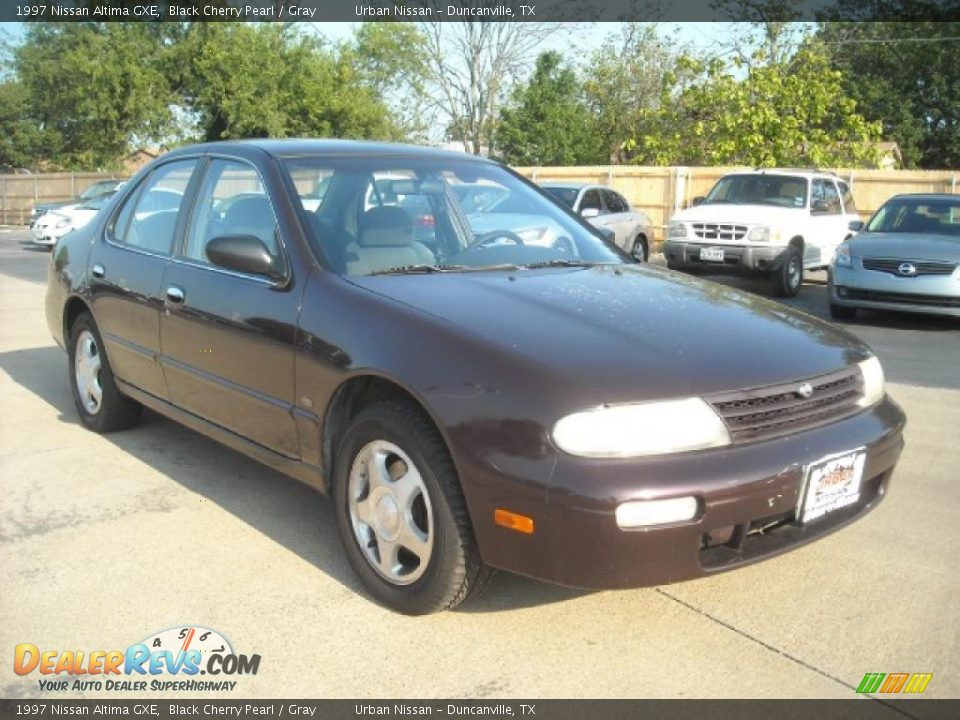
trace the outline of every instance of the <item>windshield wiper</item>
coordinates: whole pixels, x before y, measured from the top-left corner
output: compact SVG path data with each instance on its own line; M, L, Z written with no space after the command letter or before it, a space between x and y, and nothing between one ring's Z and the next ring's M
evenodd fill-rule
M554 260L541 261L521 266L528 269L535 269L555 267L592 267L597 263L587 262L582 260L566 259L552 259Z
M472 269L467 266L452 264L410 264L412 265L401 266L375 271L370 274L371 276L393 274L424 274L448 272L455 272Z

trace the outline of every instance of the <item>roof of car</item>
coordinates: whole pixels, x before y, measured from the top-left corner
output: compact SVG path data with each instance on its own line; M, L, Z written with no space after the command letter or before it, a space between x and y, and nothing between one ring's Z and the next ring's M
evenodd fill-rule
M828 170L823 170L815 168L797 168L781 167L779 168L760 168L746 169L729 173L727 175L740 175L747 174L762 175L766 174L777 175L786 175L801 176L809 178L816 177L836 178L837 176L835 172Z
M589 183L577 182L546 181L538 184L542 187L580 189L591 187L601 187Z
M180 154L237 150L255 147L271 155L280 157L306 155L355 156L392 155L457 160L471 160L491 162L485 158L465 153L423 146L372 141L329 139L267 139L256 139L230 140L197 144L178 149L175 153Z
M890 198L891 200L896 199L908 199L922 201L934 201L951 200L960 201L960 195L949 193L901 193Z

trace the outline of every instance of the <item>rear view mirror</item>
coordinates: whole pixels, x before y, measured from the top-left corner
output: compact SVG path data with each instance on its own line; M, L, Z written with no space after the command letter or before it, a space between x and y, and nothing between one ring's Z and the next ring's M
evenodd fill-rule
M811 207L811 214L826 214L830 213L830 205L827 201L823 200L813 200Z
M850 221L848 225L848 229L855 232L862 230L864 226L864 222L859 220L853 220L855 221Z
M254 235L225 235L211 239L206 246L206 255L212 263L225 269L246 273L277 277L274 259L262 241Z
M588 219L598 217L600 213L598 208L583 208L580 213L583 218Z
M692 199L691 204L693 206L698 206L704 203L704 202L706 198L703 196L697 196Z

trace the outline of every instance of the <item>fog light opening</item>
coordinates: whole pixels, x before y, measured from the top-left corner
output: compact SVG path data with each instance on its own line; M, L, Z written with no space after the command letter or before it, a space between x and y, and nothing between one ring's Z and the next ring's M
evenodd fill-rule
M670 524L692 520L698 513L698 504L696 498L692 496L660 500L634 501L623 503L616 508L616 520L619 527L625 529L632 529Z
M844 297L844 298L848 296L848 289L845 287L838 287L837 289L837 293L839 297Z

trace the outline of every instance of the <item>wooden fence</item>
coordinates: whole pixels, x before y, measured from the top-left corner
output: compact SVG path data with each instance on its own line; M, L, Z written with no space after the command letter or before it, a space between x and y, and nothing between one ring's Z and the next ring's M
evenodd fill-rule
M536 182L560 181L565 182L596 183L613 187L626 197L634 207L646 213L654 223L658 240L662 240L664 227L673 213L688 206L694 197L706 195L717 180L724 175L745 168L731 167L652 167L630 166L591 166L587 167L528 167L516 168L518 172ZM866 219L891 196L903 193L960 193L960 171L849 170L836 169L837 175L851 184L858 212Z
M88 172L90 173L53 173L22 175L0 175L0 225L24 225L28 223L32 209L36 203L67 201L73 199L87 188L100 180L122 178L127 176L119 174Z
M537 182L554 181L596 183L610 186L622 193L634 206L649 215L657 229L658 239L662 239L662 232L672 213L688 206L694 197L706 194L715 182L726 173L743 169L732 167L678 167L593 166L589 167L533 167L517 168L521 173ZM97 173L57 173L30 175L0 175L0 224L18 225L27 223L35 203L69 200L98 180L118 178L124 175ZM867 218L888 198L899 193L935 192L960 193L960 171L840 170L836 173L850 183L859 212Z

